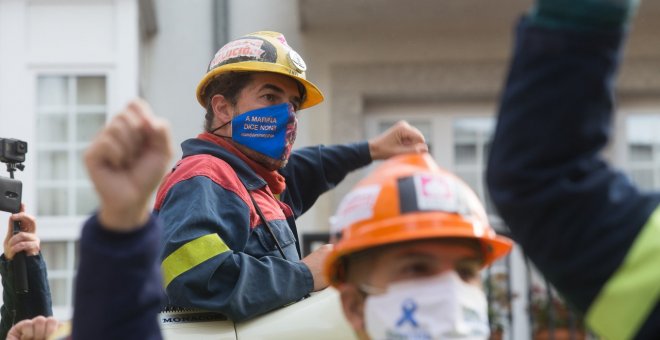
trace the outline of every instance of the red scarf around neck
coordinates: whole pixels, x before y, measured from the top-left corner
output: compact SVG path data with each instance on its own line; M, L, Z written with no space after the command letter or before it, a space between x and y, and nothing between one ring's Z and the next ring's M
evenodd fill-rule
M248 166L267 182L267 184L271 191L276 195L281 194L286 187L285 178L275 170L272 171L267 169L244 154L232 144L224 139L208 132L200 133L197 138L203 140L215 143L242 159Z

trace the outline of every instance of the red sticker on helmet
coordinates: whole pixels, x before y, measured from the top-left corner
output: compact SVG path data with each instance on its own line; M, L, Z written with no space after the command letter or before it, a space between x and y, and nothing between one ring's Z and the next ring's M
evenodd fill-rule
M444 177L428 175L418 175L413 177L414 181L416 198L418 209L424 211L439 211L456 212L458 211L458 207L455 184L454 182L448 180Z
M209 65L209 70L222 65L246 61L276 62L277 58L277 52L275 47L267 41L257 38L245 38L233 41L226 44L217 52Z

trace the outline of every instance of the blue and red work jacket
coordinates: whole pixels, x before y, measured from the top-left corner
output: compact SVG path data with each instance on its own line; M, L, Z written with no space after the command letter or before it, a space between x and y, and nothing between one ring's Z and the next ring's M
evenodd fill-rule
M170 305L221 312L234 321L244 320L301 299L313 290L313 279L310 271L300 260L298 236L295 219L309 209L319 196L336 185L351 171L369 164L371 159L367 143L303 148L293 151L286 167L276 172L268 172L221 138L205 132L182 143L183 157L161 185L157 195L155 211L164 223L164 247L161 257L164 282ZM272 234L257 212L252 198L268 221ZM286 258L282 257L274 238L276 238Z

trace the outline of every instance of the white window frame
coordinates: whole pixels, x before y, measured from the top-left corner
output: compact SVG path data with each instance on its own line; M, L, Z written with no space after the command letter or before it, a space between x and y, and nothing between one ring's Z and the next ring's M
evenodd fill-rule
M53 305L53 313L55 317L63 320L72 318L73 306L73 294L78 261L75 249L84 222L90 215L76 215L70 214L61 216L37 216L38 226L38 233L42 243L55 242L66 242L66 268L55 270L48 267L49 280L56 279L64 279L66 283L65 305ZM32 102L34 140L38 142L37 129L37 120L41 114L37 110L37 94L38 77L43 76L64 76L70 81L76 77L93 76L103 76L106 80L106 102L104 106L106 123L115 113L111 110L116 104L115 95L117 91L114 77L109 65L100 64L95 66L70 68L66 67L33 67L30 85ZM30 210L36 213L38 188L36 171L33 172L34 183L30 183L31 196ZM34 170L38 165L37 150L43 150L35 145L30 147L28 154L32 153L31 158ZM86 147L89 143L79 143L74 141L76 151L67 149L69 153L77 153L77 147ZM67 118L70 129L75 122L67 108ZM69 168L72 173L75 168L75 158L69 157ZM75 182L68 182L67 190L75 190L76 186ZM69 198L68 211L75 212L75 207L70 206L72 198ZM74 91L70 87L68 96L72 96ZM68 106L75 106L70 97Z
M48 215L42 217L69 216L75 216L76 205L78 197L76 191L79 188L84 188L91 189L93 184L88 180L82 180L74 173L77 169L77 159L78 153L86 149L91 141L81 142L76 140L77 135L72 132L79 132L77 125L77 115L83 114L97 114L103 112L106 121L109 114L107 100L105 105L76 105L77 94L78 78L91 75L83 75L75 74L67 75L63 74L59 75L45 75L41 74L37 77L48 76L53 76L64 77L68 84L68 93L67 104L62 106L46 106L37 108L37 120L45 116L65 112L68 128L70 132L66 141L59 143L48 143L38 142L36 146L37 151L64 151L67 153L68 167L69 170L66 179L52 180L37 179L37 188L48 188L65 189L68 193L67 206L65 215ZM92 75L106 78L106 99L107 97L107 74ZM39 142L39 136L35 139Z
M76 258L76 254L77 239L72 239L70 240L62 240L56 242L65 242L66 252L66 264L65 268L61 269L48 268L48 277L49 281L64 279L65 281L65 288L64 305L56 305L53 298L53 314L60 319L69 319L72 317L75 280L77 270L76 265L78 261ZM52 287L51 288L51 294L53 294Z
M630 118L639 117L654 117L660 119L660 104L646 104L644 105L637 105L628 107L624 106L617 111L624 113L622 114L617 123L618 127L616 132L623 137L616 140L618 152L621 156L617 158L617 162L623 168L626 173L630 175L633 169L651 169L653 173L653 188L641 188L644 190L656 190L660 189L660 157L644 162L639 161L635 162L630 162L628 123ZM652 155L660 155L660 143L654 143L652 147L653 149Z
M34 119L33 123L34 129L34 141L38 140L39 136L36 135L37 127L37 120L39 116L37 112L37 79L41 76L63 76L70 77L93 76L104 76L106 79L106 102L105 107L106 122L115 114L111 110L113 106L116 90L116 86L114 77L109 65L100 64L88 67L78 67L74 68L64 67L36 67L32 69L31 85L30 88L33 92L30 98L33 98L31 105ZM74 240L78 238L82 225L89 215L75 215L71 214L64 216L38 216L40 226L47 226L39 228L39 233L42 240L47 241L61 241ZM34 176L35 182L30 185L31 192L30 196L33 197L30 207L30 211L37 211L37 189L36 180L37 176L35 171ZM32 153L32 158L34 165L34 169L38 165L37 150L36 145L27 153ZM69 168L72 172L75 166L74 158L69 157ZM67 190L75 190L75 183L68 183ZM83 143L77 146L87 145L89 143ZM71 122L69 120L68 124L76 124ZM75 152L68 149L67 152ZM69 209L73 208L69 205Z

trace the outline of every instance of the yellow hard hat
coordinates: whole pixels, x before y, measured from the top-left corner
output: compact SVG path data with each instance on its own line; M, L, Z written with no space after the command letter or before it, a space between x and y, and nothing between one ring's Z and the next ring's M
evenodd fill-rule
M337 286L345 280L342 259L348 255L371 248L395 243L425 239L448 238L462 238L475 239L480 243L483 256L483 267L488 265L510 252L513 243L510 239L497 235L489 224L486 213L476 194L461 180L438 166L428 153L400 155L387 160L360 182L345 196L332 220L333 231L341 235L325 262L325 275L331 285Z
M288 45L283 34L270 31L262 31L249 34L226 44L218 50L209 65L208 71L198 84L196 92L198 101L203 107L207 107L206 99L204 95L206 88L218 75L228 72L271 72L288 76L299 82L305 89L306 93L299 109L311 107L323 101L323 95L315 85L307 80L305 75L306 65L301 56Z

